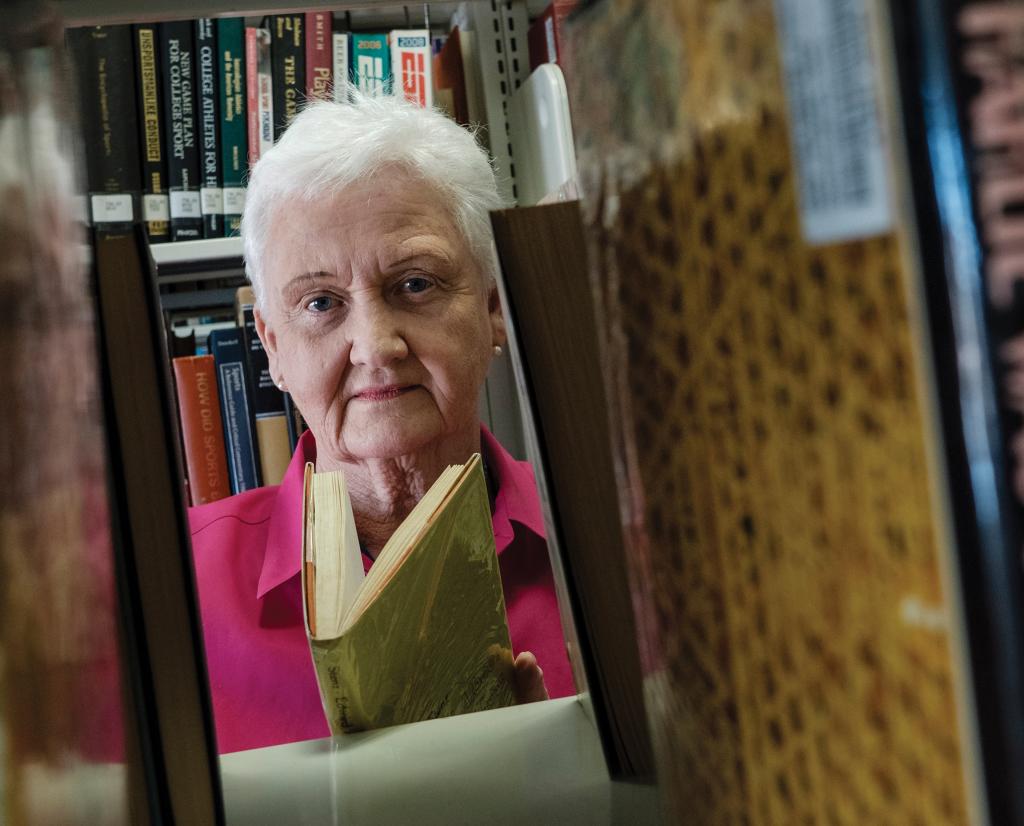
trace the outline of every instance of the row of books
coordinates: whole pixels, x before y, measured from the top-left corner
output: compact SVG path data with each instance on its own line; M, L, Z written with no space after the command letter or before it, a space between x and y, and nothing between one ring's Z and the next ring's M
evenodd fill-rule
M296 422L286 395L275 387L269 371L267 355L255 330L252 288L244 287L238 290L236 301L237 325L212 330L198 354L180 355L172 359L189 495L191 505L200 505L266 484L278 484L288 466L297 436ZM172 353L180 351L180 338L172 346Z
M334 32L330 12L270 15L258 26L246 26L243 17L69 29L66 38L75 67L84 133L90 218L94 224L128 222L143 217L151 243L227 236L238 232L248 169L279 137L305 101L342 95L347 80L369 95L398 94L425 106L433 105L432 54L435 46L428 29L375 33Z

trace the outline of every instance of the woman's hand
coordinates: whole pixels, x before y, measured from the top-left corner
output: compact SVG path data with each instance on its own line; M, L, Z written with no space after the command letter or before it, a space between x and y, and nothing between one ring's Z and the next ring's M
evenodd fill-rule
M517 655L514 662L514 685L513 690L515 698L517 704L527 703L549 699L547 690L544 684L542 671L538 664L535 656L530 652L524 651Z

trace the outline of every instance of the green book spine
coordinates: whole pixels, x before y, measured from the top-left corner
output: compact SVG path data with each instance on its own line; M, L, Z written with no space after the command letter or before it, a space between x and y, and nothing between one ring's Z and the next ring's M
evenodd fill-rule
M387 34L353 34L351 40L352 73L353 83L363 93L372 97L382 97L389 94L391 82L390 51Z
M217 34L220 58L219 85L220 107L220 125L224 210L224 235L237 235L239 231L244 195L245 178L247 170L247 137L245 35L243 18L217 19Z

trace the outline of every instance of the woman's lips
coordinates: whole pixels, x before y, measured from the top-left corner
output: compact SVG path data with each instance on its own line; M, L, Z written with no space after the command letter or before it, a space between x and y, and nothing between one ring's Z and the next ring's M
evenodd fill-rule
M383 401L395 398L414 389L417 385L390 385L386 386L382 386L366 388L356 393L354 398L369 401Z

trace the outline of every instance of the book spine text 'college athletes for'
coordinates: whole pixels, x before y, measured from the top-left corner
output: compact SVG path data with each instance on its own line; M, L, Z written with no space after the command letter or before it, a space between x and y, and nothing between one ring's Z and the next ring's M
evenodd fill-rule
M218 52L213 18L200 18L195 21L195 43L197 62L197 97L200 153L201 203L204 238L223 237L223 214L224 210L221 171L221 162L218 131L219 127Z
M159 24L161 66L164 94L164 125L167 145L171 230L172 240L193 240L203 237L199 166L199 147L197 139L195 79L195 54L192 21L176 21Z

